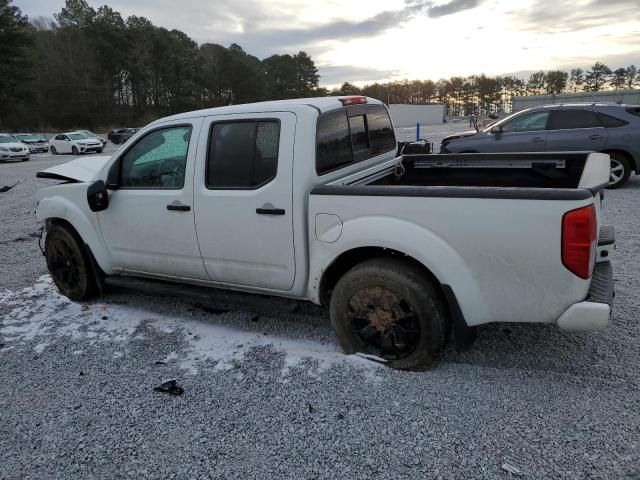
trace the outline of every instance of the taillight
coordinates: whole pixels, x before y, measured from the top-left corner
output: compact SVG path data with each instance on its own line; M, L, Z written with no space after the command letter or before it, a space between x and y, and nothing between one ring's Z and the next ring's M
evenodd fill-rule
M345 97L339 98L339 101L345 106L353 105L358 104L366 104L368 99L364 96L347 96L349 97Z
M585 207L570 211L564 214L562 222L562 262L564 266L580 278L586 279L590 278L592 273L595 262L597 241L597 226L596 213L594 205L590 205Z

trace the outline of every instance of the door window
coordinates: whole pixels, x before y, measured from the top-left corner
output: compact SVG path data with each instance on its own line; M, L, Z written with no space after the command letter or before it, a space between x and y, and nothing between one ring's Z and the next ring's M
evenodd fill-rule
M596 128L602 126L595 112L584 110L556 110L552 112L549 126L549 130L575 129L586 128Z
M150 132L135 143L124 155L121 162L121 179L120 183L121 187L145 188L181 189L184 185L188 149L192 128L188 126L180 126L161 129Z
M545 130L547 121L549 114L548 110L541 112L531 112L517 117L503 125L502 131L506 133L509 132L524 132Z
M213 124L210 135L206 177L206 187L212 189L252 189L257 188L271 181L276 176L278 159L280 136L280 122L276 120L267 120L263 121L249 121L218 123Z

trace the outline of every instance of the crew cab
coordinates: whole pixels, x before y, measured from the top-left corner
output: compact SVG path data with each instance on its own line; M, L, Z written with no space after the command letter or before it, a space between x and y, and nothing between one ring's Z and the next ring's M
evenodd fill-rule
M428 368L451 337L460 347L471 342L475 326L492 322L550 323L569 330L604 330L608 323L613 295L611 260L614 250L613 228L602 225L601 193L609 181L609 157L605 154L577 152L525 154L400 155L387 107L368 97L327 97L231 106L186 113L158 120L142 129L112 157L98 156L69 162L38 173L39 177L63 181L37 192L37 218L46 225L45 254L48 268L59 291L76 302L93 297L101 284L148 288L164 285L166 292L211 287L311 301L326 306L338 341L346 353L365 352L398 369Z

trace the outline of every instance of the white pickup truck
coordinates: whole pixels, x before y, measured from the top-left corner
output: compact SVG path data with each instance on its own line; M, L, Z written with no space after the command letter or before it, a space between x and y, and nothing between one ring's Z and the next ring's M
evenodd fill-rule
M94 296L102 284L174 290L213 287L306 300L327 306L337 339L346 353L362 352L377 356L396 369L428 368L451 336L460 345L472 338L473 327L490 322L543 322L574 330L603 330L608 322L614 292L610 260L614 249L613 228L601 226L601 198L609 179L609 157L603 154L573 152L528 154L400 155L387 108L379 101L365 97L334 97L271 102L209 109L164 118L145 127L112 157L100 156L79 159L39 172L37 176L63 181L37 192L37 218L46 224L45 252L48 268L60 292L75 301Z

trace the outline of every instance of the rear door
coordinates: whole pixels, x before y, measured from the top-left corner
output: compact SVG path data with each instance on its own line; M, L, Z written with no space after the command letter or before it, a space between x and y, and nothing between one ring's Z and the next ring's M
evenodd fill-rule
M198 164L195 176L195 220L198 240L206 271L212 281L228 284L286 291L292 288L295 276L295 261L293 235L292 188L293 151L297 116L288 112L266 113L227 115L207 117L203 123L199 146L202 161Z
M549 116L549 111L545 110L543 111L534 111L523 114L502 125L502 132L490 135L487 141L479 143L479 148L474 149L481 153L490 152L529 152L544 151L547 140L547 132L546 127Z
M549 130L547 141L547 151L569 151L573 150L582 151L600 151L605 147L608 134L606 128L603 127L596 113L592 111L583 109L560 109L552 111L548 126Z

